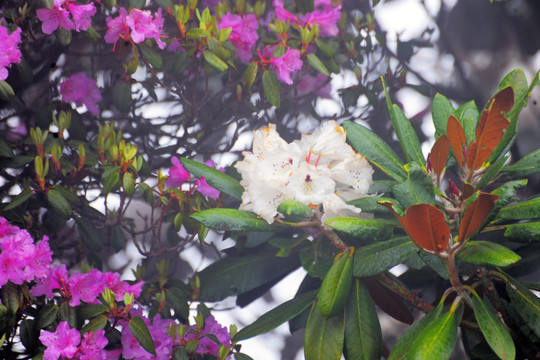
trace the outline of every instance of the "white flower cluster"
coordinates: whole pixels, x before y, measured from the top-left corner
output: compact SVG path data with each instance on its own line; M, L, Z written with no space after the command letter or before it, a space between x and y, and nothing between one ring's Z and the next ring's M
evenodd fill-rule
M241 209L253 211L270 223L274 221L278 205L285 200L294 199L316 209L323 208L322 222L337 216L352 216L360 213L360 209L345 202L365 196L371 186L373 170L368 162L363 156L356 152L345 142L346 138L345 130L334 121L327 121L310 135L303 135L301 139L289 144L279 136L273 124L254 132L253 148L251 152L243 152L244 159L235 165L242 176L241 183L245 190L243 194Z

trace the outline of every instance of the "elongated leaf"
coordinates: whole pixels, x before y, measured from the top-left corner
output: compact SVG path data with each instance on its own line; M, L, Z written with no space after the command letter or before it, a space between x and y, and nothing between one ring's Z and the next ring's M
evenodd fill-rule
M479 118L479 112L477 107L474 101L470 101L460 106L457 110L455 110L454 114L461 124L463 128L465 135L467 144L475 140L475 132Z
M415 340L420 332L422 332L425 327L433 322L440 314L443 308L442 302L437 307L417 321L406 331L394 346L387 360L403 360L407 359L407 354L412 344Z
M464 160L464 149L467 144L467 142L464 130L461 124L455 116L451 115L448 119L447 126L447 134L452 150L457 161L460 167L463 168Z
M489 182L491 182L500 172L504 167L508 160L510 156L508 155L500 158L490 165L489 166L480 180L476 185L476 189L481 189L487 186Z
M460 222L459 233L458 237L460 242L467 240L478 232L495 206L496 201L500 198L497 195L480 192L478 198L468 205Z
M273 231L285 228L288 226L281 224L268 224L265 220L261 219L255 214L251 212L234 209L217 208L215 209L208 209L193 214L192 217L204 225L212 229L230 231Z
M8 143L5 140L1 139L0 140L0 157L13 158L15 155L12 150Z
M112 191L119 182L120 177L119 173L120 169L116 166L107 169L103 172L102 177L103 186L102 191L102 195L106 195Z
M281 107L280 106L280 99L279 84L276 75L271 71L266 70L263 74L262 79L264 93L268 101L277 108Z
M354 279L353 286L345 312L345 349L344 354L346 360L365 360L378 359L381 357L383 346L381 330L374 302L363 284L359 279Z
M81 333L91 332L95 333L97 331L104 329L107 324L108 319L106 315L98 315L90 320L81 330Z
M409 165L408 172L408 179L401 184L396 185L391 189L395 197L401 205L407 208L415 204L425 203L430 204L434 204L435 200L434 188L433 183L429 175L418 165L413 163Z
M139 48L144 58L151 66L158 69L162 67L163 62L161 57L160 54L155 51L144 43L140 43Z
M203 56L207 63L213 68L219 72L223 72L227 70L228 69L228 65L220 58L213 52L211 50L207 50L203 52Z
M395 199L390 198L386 197L377 197L369 196L353 200L347 202L347 204L352 205L361 209L365 213L388 214L392 214L387 208L383 206L378 203L380 201L385 202L383 201L394 202L398 206Z
M3 210L7 211L15 208L23 204L24 203L32 196L33 192L29 187L24 187L22 191L17 195L14 197L12 201L5 206Z
M540 222L528 222L524 223L520 223L516 224L506 225L506 229L504 235L507 239L512 241L519 242L536 242L540 241Z
M379 242L356 249L354 256L355 259L353 269L354 276L363 277L368 277L383 272L404 261L409 257L418 251L417 247L409 238L404 236L395 238L387 241Z
M82 306L77 309L77 314L80 318L85 319L89 319L101 314L105 312L109 309L108 307L102 304L87 304L89 305Z
M142 318L138 316L133 316L129 322L129 328L131 332L136 339L143 348L148 352L156 356L155 346L154 341L149 331L147 326Z
M199 177L205 177L205 178L209 185L226 194L231 196L236 199L241 200L242 194L244 190L238 181L218 170L206 165L190 159L185 158L181 158L180 161L187 171L193 175Z
M242 82L250 89L254 82L258 72L258 64L254 63L251 63L246 69L243 74L242 78Z
M450 114L451 116L454 110L449 100L443 95L437 93L433 99L432 108L432 116L434 125L436 130L435 137L437 138L441 135L447 133L447 124Z
M45 305L38 313L36 325L38 329L41 329L46 327L52 324L57 318L58 311L56 305L52 303L48 303L50 304Z
M201 287L200 286L199 300L208 302L222 300L229 296L237 295L254 289L273 280L281 277L299 266L299 260L294 260L290 257L282 258L275 257L273 253L262 253L264 254L248 255L241 257L227 257L209 266L197 274L199 276Z
M66 199L62 196L60 192L54 189L52 189L47 192L47 198L49 202L55 211L64 218L69 218L72 212L72 208Z
M526 324L528 325L537 337L540 337L540 299L520 282L509 277L510 282L505 285L512 304Z
M236 341L244 340L267 332L272 330L303 312L316 298L317 291L315 290L298 296L280 305L264 314L252 323L241 330L232 338Z
M324 278L319 291L318 302L320 311L324 317L330 317L336 315L342 311L349 296L352 283L353 253L355 252L349 248L347 251L339 255L339 259L334 263Z
M97 252L101 251L102 241L100 232L95 228L90 219L86 218L79 218L74 221L76 221L77 229L81 240L85 246L90 250Z
M0 80L0 99L3 100L8 101L15 95L14 92L13 88L7 82L2 80L1 82Z
M329 219L324 223L334 229L351 235L358 239L375 242L388 239L392 236L394 227L392 223L386 220L380 219L370 219L347 217L338 217Z
M503 167L500 171L504 173L504 179L514 179L521 178L540 172L540 149L528 154L516 163L508 166Z
M323 74L327 76L329 76L329 72L325 65L323 63L314 53L310 53L307 58L309 63L314 69Z
M345 326L344 315L342 314L328 318L324 318L319 309L318 303L314 303L311 309L306 328L304 343L304 352L306 360L339 360L342 353L344 341L344 334Z
M381 170L391 177L399 181L405 181L407 178L407 174L403 167L402 161L399 158L386 142L370 130L365 127L350 121L345 121L343 124L344 129L346 130L347 140L356 151L360 153Z
M507 360L515 360L515 346L511 336L503 323L486 303L475 293L472 297L472 302L475 316L482 332L487 342L493 351L498 355L500 359Z
M532 199L502 208L497 215L497 219L508 220L517 220L536 219L540 218L540 197Z
M444 134L437 139L432 148L429 157L433 171L437 176L437 186L439 186L441 181L441 175L445 169L449 154L450 150L450 144L447 136Z
M457 329L463 313L463 306L459 306L458 311L449 311L442 314L435 320L431 322L419 332L416 338L411 345L408 354L407 359L412 360L418 360L433 359L442 360L449 359L454 349L457 339Z
M301 218L311 218L313 215L313 210L307 205L301 202L297 201L293 199L288 199L279 204L277 211L285 215L293 215L297 216Z
M504 267L515 263L521 259L521 257L511 250L501 245L487 241L471 241L473 242L468 242L458 256L461 261L471 264L481 266L495 266Z

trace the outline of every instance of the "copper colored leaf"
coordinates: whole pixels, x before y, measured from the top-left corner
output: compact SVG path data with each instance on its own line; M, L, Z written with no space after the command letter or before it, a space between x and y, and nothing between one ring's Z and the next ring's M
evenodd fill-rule
M452 149L454 153L456 159L461 168L463 166L463 151L467 144L464 130L461 124L457 118L453 115L451 115L448 120L447 127L447 135Z
M440 178L446 166L450 148L449 138L444 134L437 139L432 148L430 154L431 165L433 170L437 175L437 187L440 183Z
M460 242L467 240L479 230L484 223L488 215L490 214L494 207L496 202L499 198L497 195L481 192L476 200L473 201L466 209L460 223L459 232L459 238Z

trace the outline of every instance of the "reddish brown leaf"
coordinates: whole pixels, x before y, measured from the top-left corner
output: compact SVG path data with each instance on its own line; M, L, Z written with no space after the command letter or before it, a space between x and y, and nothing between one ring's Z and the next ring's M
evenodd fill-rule
M460 200L465 200L475 193L475 189L472 185L468 183L464 183L463 186L463 190L460 197L459 196Z
M466 140L465 133L461 124L454 115L450 115L447 124L447 135L452 149L454 153L456 159L460 167L463 168L463 156L464 150L466 146Z
M449 138L443 133L436 141L433 146L430 153L431 165L433 170L437 175L437 186L441 185L440 184L440 178L446 166L450 148Z
M447 248L450 237L450 231L448 223L446 222L444 213L431 204L415 204L407 209L403 217L399 216L392 207L392 203L388 202L380 202L378 203L388 208L398 219L409 236L418 247L434 253L439 253L443 251Z
M496 202L499 198L497 195L488 193L480 192L478 198L471 203L466 209L460 223L458 238L460 242L467 240L479 230L494 207Z
M368 278L363 278L362 280L370 294L374 302L378 305L380 309L393 318L401 322L408 324L412 324L414 320L410 310L403 302L400 296L393 292L383 285L378 282L375 278L370 277Z

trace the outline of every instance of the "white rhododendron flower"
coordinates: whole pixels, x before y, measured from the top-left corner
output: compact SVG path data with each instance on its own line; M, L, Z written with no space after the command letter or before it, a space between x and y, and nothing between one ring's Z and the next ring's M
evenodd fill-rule
M289 144L277 134L275 125L271 124L267 127L255 131L252 152L243 152L244 159L235 165L242 177L241 183L245 190L242 199L241 209L255 212L269 223L273 222L276 215L278 205L285 200L293 199L306 204L315 209L322 210L322 223L330 218L340 216L355 216L362 210L346 203L347 201L366 196L372 182L373 169L365 158L356 152L345 142L346 138L345 130L334 121L328 121L323 124L310 135L303 135L301 139Z

